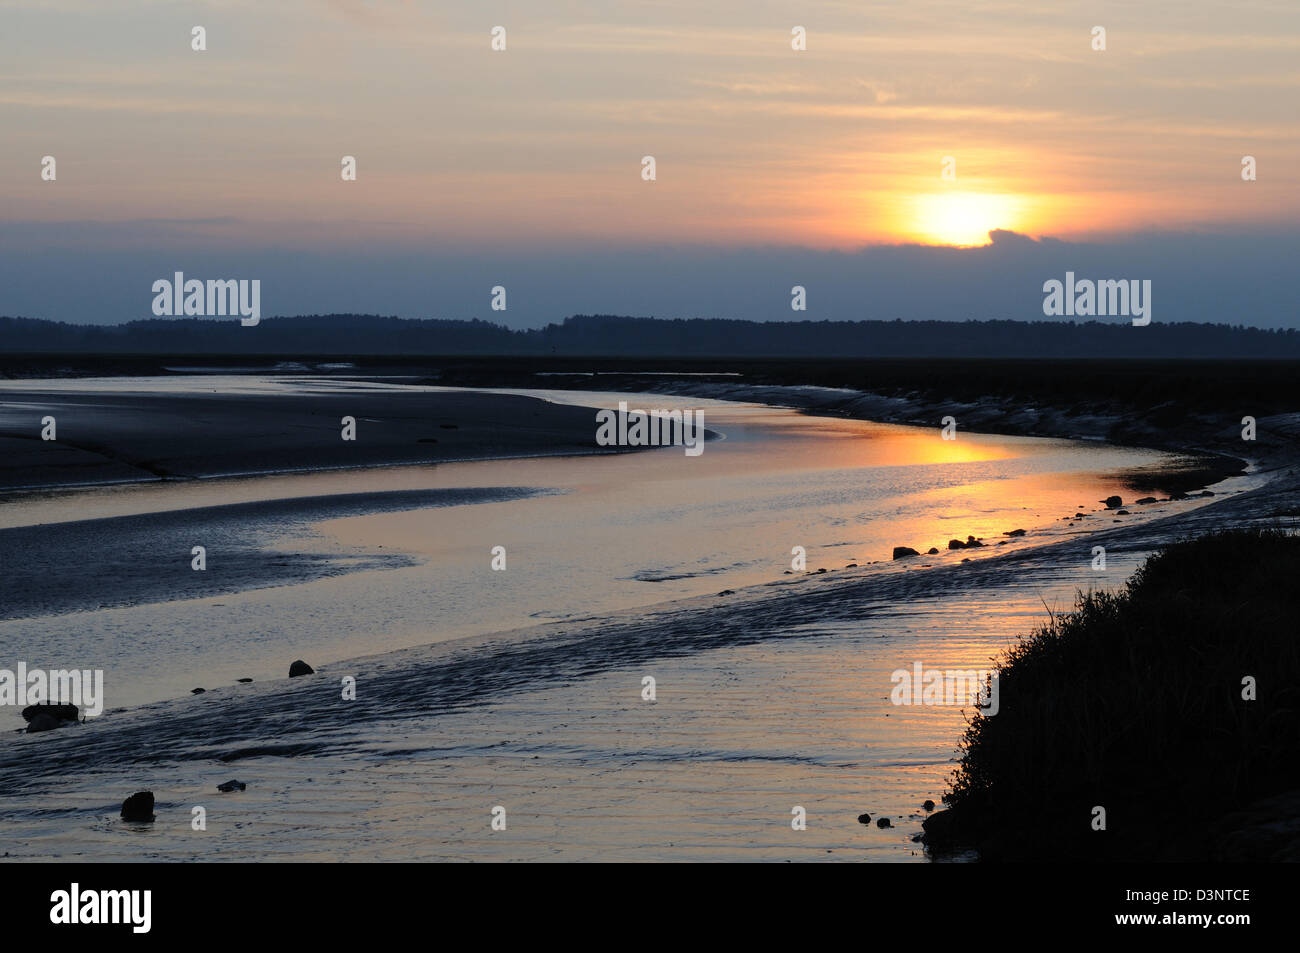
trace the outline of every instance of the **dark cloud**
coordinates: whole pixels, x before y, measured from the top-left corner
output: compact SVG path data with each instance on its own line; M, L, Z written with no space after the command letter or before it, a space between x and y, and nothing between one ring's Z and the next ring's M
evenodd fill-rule
M1149 233L1104 241L1076 242L1033 238L1006 230L990 232L990 245L965 249L912 245L878 245L849 252L795 247L724 248L686 245L590 246L557 243L543 247L472 248L446 244L339 242L329 248L286 248L283 241L259 240L257 228L223 227L219 241L163 223L0 225L0 314L105 324L151 316L151 282L179 270L194 278L261 278L263 314L378 313L410 317L485 318L515 327L536 327L574 313L609 313L671 317L731 317L758 320L946 319L995 318L1042 320L1043 283L1073 270L1079 278L1150 279L1154 321L1220 322L1268 327L1300 327L1291 272L1300 249L1300 232ZM505 285L509 310L495 313L489 307L491 287ZM791 311L791 287L807 288L807 312Z

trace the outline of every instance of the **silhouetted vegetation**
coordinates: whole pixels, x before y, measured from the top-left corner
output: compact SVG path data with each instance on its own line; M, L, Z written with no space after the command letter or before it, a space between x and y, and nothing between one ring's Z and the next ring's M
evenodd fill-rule
M577 315L539 329L513 330L481 320L410 320L376 315L334 315L265 318L255 328L242 328L238 319L149 319L117 325L85 325L0 316L0 349L9 352L157 353L293 355L511 355L790 358L830 357L1149 358L1300 358L1300 331L1189 323L1156 323L1137 329L1126 321L1088 322L988 320L984 321L799 321L761 322L707 318L667 319Z
M1057 616L1012 651L1000 667L1000 709L993 717L974 715L963 740L964 755L946 800L952 809L926 829L932 847L975 845L987 859L1218 859L1223 814L1259 798L1300 787L1300 643L1295 622L1300 615L1300 538L1273 529L1225 531L1173 545L1150 558L1121 592L1081 595L1074 613ZM1106 830L1094 830L1094 808L1104 807ZM1256 699L1243 699L1247 677L1256 680Z

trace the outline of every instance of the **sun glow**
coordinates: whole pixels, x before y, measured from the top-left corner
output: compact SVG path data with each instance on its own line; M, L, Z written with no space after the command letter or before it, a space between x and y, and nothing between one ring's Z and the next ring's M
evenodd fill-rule
M918 195L912 201L905 230L912 238L929 243L958 246L984 245L989 242L988 232L997 229L1019 230L1023 227L1022 202L1014 196L1007 195L953 191Z

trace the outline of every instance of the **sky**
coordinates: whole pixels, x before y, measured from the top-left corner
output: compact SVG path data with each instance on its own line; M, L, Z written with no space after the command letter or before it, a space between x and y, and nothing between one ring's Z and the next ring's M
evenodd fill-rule
M188 277L261 279L264 315L343 311L488 320L529 328L576 313L788 319L1042 317L1042 283L1072 270L1084 277L1153 280L1153 321L1216 320L1264 326L1300 326L1290 275L1300 248L1300 4L1290 1L1113 3L843 2L421 2L417 0L222 0L0 0L0 314L100 323L151 317L152 281L183 270ZM807 312L790 311L792 286L807 287ZM507 288L506 311L490 310L495 285ZM356 157L356 181L341 179L342 156ZM1242 180L1242 157L1254 156L1256 180ZM192 50L193 27L206 29L206 50ZM505 50L492 50L493 27L505 27ZM42 179L43 157L55 157L56 179ZM643 157L654 156L655 179L643 177ZM802 26L807 49L791 48Z

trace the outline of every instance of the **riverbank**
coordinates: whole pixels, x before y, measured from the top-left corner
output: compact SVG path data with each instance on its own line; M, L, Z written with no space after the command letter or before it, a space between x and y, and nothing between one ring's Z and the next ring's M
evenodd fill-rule
M973 849L988 861L1300 861L1300 773L1293 756L1300 743L1300 657L1293 631L1300 604L1294 580L1300 569L1300 536L1257 526L1213 533L1161 547L1119 591L1082 594L1073 612L1055 616L1007 654L997 667L999 710L975 714L963 737L963 756L945 800L950 807L926 819L923 840L936 853Z

